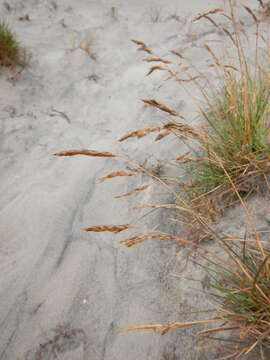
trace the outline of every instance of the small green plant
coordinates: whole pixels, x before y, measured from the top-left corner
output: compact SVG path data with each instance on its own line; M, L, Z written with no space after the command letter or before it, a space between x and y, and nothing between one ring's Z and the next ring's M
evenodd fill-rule
M14 66L18 65L26 68L28 62L25 50L22 48L17 40L15 35L5 21L1 21L0 24L0 65L5 66Z

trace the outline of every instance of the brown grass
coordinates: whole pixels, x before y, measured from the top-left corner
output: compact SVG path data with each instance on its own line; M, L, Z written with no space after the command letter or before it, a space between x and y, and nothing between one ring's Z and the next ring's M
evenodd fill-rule
M68 156L68 157L71 156L84 155L92 157L116 157L119 155L106 151L89 150L85 149L75 149L73 150L67 150L55 153L54 155L59 157Z
M166 105L159 102L154 99L142 99L143 102L148 105L159 109L160 110L169 114L173 116L175 116L180 117L180 113L170 108Z
M108 174L104 176L99 179L100 182L104 182L105 180L110 179L117 177L126 177L135 176L136 174L136 172L129 172L125 170L121 170L119 171L115 171L111 172Z
M151 186L150 184L146 184L140 187L137 187L130 191L126 193L119 195L113 197L116 199L117 199L130 196L136 193L141 192L147 189Z
M149 54L152 54L152 50L142 41L134 39L130 40L133 42L137 45L139 45L139 48L136 50L140 51L143 51Z
M194 22L199 20L203 18L204 17L215 14L225 11L221 8L214 8L216 9L212 9L200 14L194 18L193 22L194 20Z
M83 51L87 54L89 58L95 61L97 60L96 55L93 50L93 39L92 41L89 35L87 35L83 38L78 40L74 39L72 45L71 51L74 51L79 49Z
M249 43L247 34L242 32L233 3L229 0L229 13L220 8L212 9L197 16L194 21L206 21L221 32L225 38L229 38L233 53L237 55L237 61L232 63L219 57L214 49L207 42L204 47L207 56L219 77L222 88L221 92L212 82L210 78L194 66L191 60L178 51L171 52L181 64L178 72L174 59L163 59L142 41L133 39L139 50L152 55L143 61L159 63L150 67L147 76L159 70L180 84L194 102L202 119L202 126L197 129L186 123L182 114L163 103L152 98L141 100L147 105L166 113L173 120L142 129L135 129L122 136L119 141L130 139L139 139L156 132L155 140L161 140L172 134L184 141L190 151L174 156L175 164L186 177L164 175L147 168L146 163L142 165L126 156L88 150L73 150L57 153L58 156L84 155L106 157L119 157L126 160L128 170L114 171L100 179L103 180L136 173L150 180L145 184L134 188L130 191L114 198L126 197L145 190L151 187L161 189L170 198L170 202L143 202L134 206L135 210L158 211L166 211L168 219L172 218L182 224L179 230L181 236L173 231L166 233L157 230L160 224L145 233L132 234L120 242L129 248L153 239L164 241L174 241L188 250L188 256L210 276L210 294L216 305L212 316L192 321L177 321L165 324L155 324L149 323L126 327L120 331L149 330L166 334L169 330L198 327L197 338L205 341L207 346L211 347L211 337L220 334L229 334L228 345L224 359L245 357L257 348L262 360L266 359L265 354L270 347L270 255L268 250L264 248L251 214L246 203L246 198L261 189L258 185L264 183L264 191L267 190L267 176L270 172L269 162L270 156L269 125L270 109L270 76L264 68L265 64L258 43L261 20L260 13L245 5L245 9L252 19L256 28L256 44L254 61L250 61L249 54L245 52L248 47L243 45L244 39ZM221 234L215 230L215 222L229 206L233 206L238 203L246 215L247 225L243 237ZM103 225L88 227L86 231L118 233L131 228L132 224L125 225ZM189 82L201 92L201 102L195 99L188 87ZM202 241L207 238L215 242L217 251L213 251ZM228 22L226 26L220 24L213 16L219 17ZM259 7L265 7L264 1L258 1ZM172 159L168 159L163 162L169 166ZM181 118L181 122L173 121L177 117ZM208 325L202 331L200 325Z
M126 230L130 228L130 226L129 224L126 224L122 225L107 225L93 226L83 229L87 232L109 232L114 233L116 234Z
M144 137L150 133L158 131L159 131L164 127L157 125L159 126L154 126L150 128L141 129L133 130L122 136L119 140L121 142L126 140L130 138L134 138L135 137L139 139L140 138Z
M163 59L157 56L150 56L152 57L148 57L144 59L144 61L149 62L160 62L166 64L170 64L171 62L169 60Z

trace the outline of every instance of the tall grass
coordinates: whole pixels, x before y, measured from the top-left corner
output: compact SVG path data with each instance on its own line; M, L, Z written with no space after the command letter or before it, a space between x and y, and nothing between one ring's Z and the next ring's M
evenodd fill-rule
M269 172L270 146L270 119L269 115L270 111L270 79L268 73L260 69L256 74L251 74L247 68L245 75L238 80L230 73L224 73L225 83L221 92L215 98L210 98L208 107L201 111L206 122L206 129L198 144L197 161L190 164L187 174L192 183L189 190L193 197L209 194L224 193L229 198L231 185L224 173L224 167L242 195L249 194L256 189L260 182Z
M122 332L144 329L153 330L165 334L170 330L209 324L209 328L198 332L198 337L207 341L212 337L221 333L230 334L228 352L223 359L237 358L248 355L256 349L261 359L266 359L266 354L270 347L270 251L265 249L258 235L254 222L245 201L252 192L270 189L268 182L270 154L270 136L269 132L270 106L270 90L269 59L265 54L270 54L260 25L264 19L265 3L258 0L259 9L255 12L246 5L244 9L254 23L256 32L254 49L250 47L251 42L236 14L232 1L228 0L228 11L218 8L199 14L193 21L207 21L226 37L232 46L232 51L236 58L234 62L223 62L206 43L205 48L218 75L214 83L185 56L176 50L172 50L173 59L162 58L141 40L131 40L148 56L144 60L153 65L146 75L162 70L172 79L176 80L192 98L192 92L188 90L189 83L198 88L201 93L201 101L198 107L202 122L201 127L196 128L186 123L182 114L166 105L153 99L143 99L144 103L171 116L170 120L162 124L142 129L135 129L122 136L119 140L124 141L133 138L139 139L150 134L156 133L156 142L165 139L170 135L175 135L186 144L193 143L189 152L175 157L176 164L185 175L186 182L177 177L162 176L132 160L127 155L113 154L104 151L82 150L70 150L54 154L61 156L81 155L107 157L117 157L127 162L128 168L115 171L103 177L102 181L120 176L135 176L142 173L148 180L144 186L137 187L123 196L131 196L147 189L154 184L161 186L174 199L169 203L149 203L139 204L138 208L152 210L166 209L174 212L177 221L181 222L181 236L172 232L165 233L158 230L158 226L147 233L137 233L121 241L128 247L153 239L176 241L197 254L196 260L208 272L210 279L210 292L216 303L214 316L188 322L179 321L167 324L143 324L125 328ZM213 220L226 208L239 202L248 219L244 238L236 238L219 234L213 226ZM130 224L91 226L87 231L109 231L114 233L130 229ZM206 237L211 237L216 244L217 251L211 250L201 241ZM182 62L179 71L175 70L174 58ZM218 22L212 17L221 15L228 23ZM218 79L220 87L215 86Z

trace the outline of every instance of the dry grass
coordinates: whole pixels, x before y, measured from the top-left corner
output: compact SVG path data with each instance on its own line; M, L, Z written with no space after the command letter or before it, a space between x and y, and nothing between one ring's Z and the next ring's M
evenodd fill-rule
M158 108L158 109L167 113L173 116L175 116L180 117L180 116L179 112L175 111L176 110L171 109L166 105L159 102L154 99L143 99L142 101L146 104L151 106L154 107Z
M185 169L187 180L186 192L196 208L200 209L203 204L212 202L211 206L218 206L222 203L222 210L235 202L235 195L227 178L224 174L224 169L228 172L239 192L244 196L248 196L253 192L258 190L259 184L264 183L268 185L266 181L269 170L270 147L269 126L269 120L270 108L269 104L270 90L270 78L266 63L257 61L263 55L259 48L259 34L260 18L249 6L243 6L254 22L256 27L256 37L255 62L251 62L243 44L243 37L236 21L233 6L228 14L221 8L212 9L197 16L194 21L207 20L231 40L238 58L238 64L225 64L215 53L209 44L205 44L205 48L219 75L221 89L217 89L190 61L177 51L172 51L186 66L186 76L180 78L171 65L171 61L163 60L152 52L152 57L157 60L159 64L149 69L148 75L155 71L164 70L186 90L186 83L190 82L201 90L204 105L198 105L203 122L202 132L194 129L186 133L186 138L196 142L195 150L187 155L178 157L178 162L188 164ZM173 116L183 117L176 111L169 108L165 105L151 99L144 102L168 113ZM137 135L144 136L153 131L161 131L158 125L150 129L136 130L125 136L121 140ZM223 15L231 26L227 28L218 24L211 17L217 14ZM147 45L140 41L135 42L144 48L148 49ZM168 135L169 131L159 135L158 140Z
M145 184L145 185L138 187L137 187L126 193L119 195L113 197L116 199L117 199L130 196L136 193L141 192L147 189L152 185L149 184Z
M217 303L216 311L212 317L187 322L181 321L165 324L153 324L147 323L128 327L121 330L123 332L139 330L151 330L155 332L161 332L162 336L170 330L192 327L200 327L202 324L210 326L197 332L198 340L202 340L207 343L210 350L211 336L222 333L227 334L226 345L228 359L232 359L239 358L247 355L257 348L259 352L258 358L266 359L265 354L269 354L270 346L270 290L269 286L270 280L270 253L266 252L262 255L254 243L248 247L245 238L241 239L243 246L235 243L232 245L232 240L221 239L216 234L215 239L219 245L224 249L224 256L206 250L198 246L199 253L196 258L196 262L201 261L203 270L207 272L211 280L210 285L210 291L214 301ZM150 239L150 234L127 239L123 243L127 246L131 246ZM186 246L192 246L189 244L186 240ZM156 236L162 240L162 236ZM168 236L163 237L167 240Z
M137 50L140 51L147 52L148 54L152 54L152 50L142 41L137 40L135 39L130 40L135 43L135 44L139 46Z
M91 36L87 35L81 39L73 39L73 41L71 51L74 51L79 49L85 52L89 57L91 59L95 61L97 60L97 58L95 53L93 50L93 42L90 37Z
M119 155L106 151L99 151L95 150L79 149L81 150L76 149L74 150L67 150L55 153L54 155L59 157L63 157L63 156L67 157L79 155L84 155L92 157L116 157Z
M83 229L87 232L109 232L114 233L116 234L126 230L130 228L130 225L126 224L122 225L107 225L93 226Z
M127 177L136 175L136 172L132 172L124 170L119 170L121 171L115 171L111 172L108 174L104 176L99 179L101 181L99 182L104 182L105 180L110 179L117 177Z
M178 51L172 50L173 59L163 59L142 41L133 39L139 50L147 54L146 63L157 63L149 69L147 76L157 71L162 71L168 75L167 79L174 79L194 99L188 88L189 83L198 88L201 93L202 102L196 102L202 121L200 129L189 126L180 112L154 99L142 99L145 104L172 117L172 121L142 129L135 129L122 136L119 141L139 139L154 133L158 133L154 140L161 140L172 134L190 146L190 151L174 157L174 163L185 176L184 180L175 176L162 176L124 155L119 156L127 161L127 170L116 171L104 176L101 180L122 176L132 176L136 173L148 178L149 182L115 198L128 196L139 193L153 186L160 186L172 200L168 203L138 203L134 208L152 211L165 210L181 223L181 236L158 231L159 223L154 230L144 233L138 233L123 239L121 243L129 247L154 239L162 241L175 241L189 250L189 254L196 253L196 261L210 278L210 293L216 304L213 316L192 321L178 321L167 324L142 324L121 329L124 332L138 330L151 330L165 334L170 330L209 325L207 329L197 331L198 338L204 340L210 349L211 337L222 333L227 339L227 353L223 359L244 357L257 349L259 358L265 360L270 346L270 253L264 247L259 237L252 217L248 210L245 200L253 192L270 189L267 180L270 170L270 88L269 61L265 56L270 49L261 49L261 35L260 30L262 18L260 11L255 11L247 6L243 7L254 23L256 44L254 49L250 49L250 40L244 30L239 24L232 1L228 0L229 12L218 8L199 14L193 21L206 21L221 33L229 41L233 53L238 56L235 62L225 63L207 42L204 47L211 67L217 71L220 88L203 73L194 66L191 61ZM247 216L247 226L243 238L236 238L217 233L213 226L213 222L228 207L239 203ZM115 157L115 154L85 150L73 150L57 153L58 156L84 155L105 157ZM118 233L131 227L131 225L105 225L89 227L87 231L107 231ZM211 238L216 244L217 252L211 250L201 241L206 238ZM227 25L216 20L215 16L220 16L227 21ZM175 70L174 59L181 62L179 71ZM265 10L266 4L262 1L258 1L259 8ZM172 159L167 159L169 165Z

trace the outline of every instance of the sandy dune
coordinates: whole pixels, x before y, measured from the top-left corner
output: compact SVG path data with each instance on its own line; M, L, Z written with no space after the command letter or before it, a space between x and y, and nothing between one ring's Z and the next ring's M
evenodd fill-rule
M201 302L201 293L190 294L189 285L177 286L178 280L170 275L175 266L175 244L151 242L130 250L119 245L120 236L85 234L82 229L89 225L129 222L131 215L131 204L125 200L111 201L112 196L132 189L132 179L98 184L97 179L112 170L121 168L121 164L115 160L103 160L83 157L71 158L55 158L53 152L73 148L86 148L114 151L126 151L141 160L144 154L174 152L175 141L171 141L171 149L146 138L143 142L132 140L120 144L115 140L133 128L154 125L159 115L142 104L140 98L153 96L190 116L191 122L197 117L187 96L180 92L176 84L159 88L161 78L158 74L146 80L147 64L141 61L143 56L129 39L133 38L142 39L161 55L166 55L170 49L178 49L187 53L201 66L202 43L206 40L214 41L220 35L211 33L207 24L190 27L190 19L200 11L216 5L222 5L224 1L188 0L169 0L165 7L164 1L150 0L58 0L54 3L46 0L0 0L0 13L12 26L21 41L32 55L30 66L19 76L1 69L0 82L0 288L0 360L66 359L77 360L194 359L188 331L170 333L164 337L150 333L119 334L119 327L149 321L164 322L181 318L188 307L187 303L195 305ZM87 38L92 42L90 55L75 46ZM143 196L150 197L152 192L146 192Z

